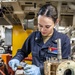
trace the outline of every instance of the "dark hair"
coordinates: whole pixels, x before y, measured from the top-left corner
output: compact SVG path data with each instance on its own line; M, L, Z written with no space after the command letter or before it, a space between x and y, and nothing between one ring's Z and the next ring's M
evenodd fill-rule
M48 17L51 17L53 19L54 23L55 23L58 17L58 13L56 7L50 4L47 4L43 5L40 9L38 13L38 17L40 15L44 15Z

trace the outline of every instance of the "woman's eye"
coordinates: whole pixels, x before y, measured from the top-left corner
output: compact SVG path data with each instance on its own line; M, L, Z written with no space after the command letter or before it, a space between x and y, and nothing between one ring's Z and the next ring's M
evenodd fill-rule
M50 28L50 26L46 26L46 28Z
M44 26L40 25L38 26L42 27Z

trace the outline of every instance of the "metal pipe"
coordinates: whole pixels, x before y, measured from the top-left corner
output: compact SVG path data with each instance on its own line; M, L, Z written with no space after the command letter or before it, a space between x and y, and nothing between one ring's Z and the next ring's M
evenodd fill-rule
M58 56L57 54L58 61L61 61L62 59L61 47L61 39L59 39L61 38L57 39L57 44L58 52Z

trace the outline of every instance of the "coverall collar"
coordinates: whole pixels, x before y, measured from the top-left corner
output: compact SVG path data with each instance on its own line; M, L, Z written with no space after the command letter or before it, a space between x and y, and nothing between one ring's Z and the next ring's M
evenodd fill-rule
M35 40L39 46L42 46L42 48L49 47L47 46L51 45L52 41L54 43L58 43L56 42L57 38L57 33L58 33L54 28L53 36L52 34L51 38L49 38L49 40L44 44L42 36L40 32L37 34Z

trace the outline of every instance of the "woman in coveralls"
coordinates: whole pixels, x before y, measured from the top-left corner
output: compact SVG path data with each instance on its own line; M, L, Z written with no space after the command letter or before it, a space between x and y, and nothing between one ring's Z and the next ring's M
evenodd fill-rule
M44 75L44 71L43 64L45 60L46 62L46 59L52 57L56 57L57 55L57 50L58 52L57 47L57 41L55 41L59 38L61 39L61 43L62 57L63 59L67 59L70 55L70 46L71 48L70 44L70 40L67 35L57 32L54 28L54 27L57 22L58 14L56 9L53 5L49 4L45 4L47 5L43 5L40 9L38 13L38 31L33 32L26 40L25 43L24 43L22 48L18 50L17 54L9 61L9 66L14 70L18 69L17 68L16 66L18 66L23 59L28 56L28 53L29 55L31 51L32 55L32 65L28 65L28 63L24 68L25 75Z

